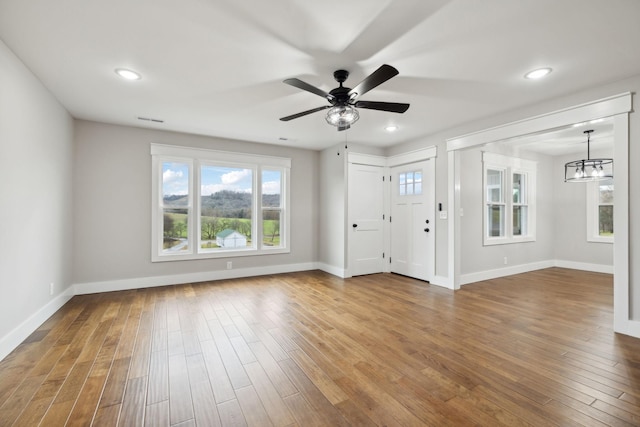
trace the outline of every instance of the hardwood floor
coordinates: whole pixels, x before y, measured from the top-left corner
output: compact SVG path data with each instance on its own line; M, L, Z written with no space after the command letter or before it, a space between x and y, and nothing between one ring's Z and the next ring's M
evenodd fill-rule
M80 296L76 296L0 363L0 426L122 425L127 426L234 426L463 425L504 426L640 425L640 340L612 333L612 276L554 268L464 286L457 293L398 275L382 274L343 280L318 271Z

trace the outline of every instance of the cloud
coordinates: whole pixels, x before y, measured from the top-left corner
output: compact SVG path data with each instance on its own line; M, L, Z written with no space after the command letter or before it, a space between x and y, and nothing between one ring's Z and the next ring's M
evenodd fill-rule
M176 171L169 169L168 169L163 172L163 183L167 183L182 179L184 175L182 171Z
M247 177L250 177L252 171L249 169L244 169L240 170L234 170L222 175L221 178L222 183L229 185L234 184L242 180Z
M263 194L280 194L281 190L279 181L270 181L266 182L262 182L262 190Z

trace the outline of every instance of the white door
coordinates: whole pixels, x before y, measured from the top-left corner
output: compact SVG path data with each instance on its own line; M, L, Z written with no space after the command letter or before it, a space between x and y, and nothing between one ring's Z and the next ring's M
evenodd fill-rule
M362 165L350 163L348 170L348 222L347 226L349 259L348 265L349 273L354 276L359 275L378 273L383 271L383 254L384 248L383 225L383 168L378 166Z
M435 208L434 159L391 168L391 271L400 274L427 281L431 280L434 273L435 259L435 236L434 232L435 220Z

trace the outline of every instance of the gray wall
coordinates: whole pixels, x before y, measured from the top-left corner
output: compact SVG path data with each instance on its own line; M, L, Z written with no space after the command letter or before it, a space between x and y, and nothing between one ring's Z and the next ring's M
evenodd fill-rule
M564 164L582 157L574 155L554 157L554 164L553 168L555 187L554 197L555 201L555 255L556 259L575 262L608 265L613 266L613 245L609 243L587 241L587 217L586 212L587 206L586 185L574 183L564 183ZM610 151L595 151L591 153L591 157L612 157L614 152Z
M2 239L0 248L0 343L37 311L54 299L49 292L50 283L54 283L54 294L58 294L71 284L73 217L72 201L73 141L73 121L69 114L9 49L0 40L0 157L2 164L0 171L0 227Z
M315 151L168 132L82 121L76 121L75 148L74 210L75 214L74 264L73 279L77 284L115 280L174 275L225 270L229 258L151 263L151 168L150 143L156 143L285 157L292 158L291 177L291 253L233 258L234 269L315 262L318 258L317 248L318 236L319 153Z
M460 160L461 172L460 182L461 192L461 207L464 211L464 215L461 219L461 234L462 238L461 257L461 274L466 274L503 268L509 266L535 263L554 259L554 235L553 200L553 162L552 158L534 153L519 152L504 147L500 149L476 148L462 151ZM484 209L483 198L483 174L482 151L490 151L505 155L536 161L537 165L536 241L501 245L483 246L484 221L483 214ZM504 264L505 256L508 264Z

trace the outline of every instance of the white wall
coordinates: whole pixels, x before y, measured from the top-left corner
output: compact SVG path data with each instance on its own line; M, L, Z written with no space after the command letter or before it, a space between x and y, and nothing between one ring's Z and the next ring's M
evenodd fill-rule
M319 229L319 260L322 269L344 278L346 267L346 234L345 230L346 218L346 206L347 188L346 175L347 153L342 143L337 145L324 150L320 154L320 173L319 177L320 187L320 195L319 212L320 216Z
M229 277L272 272L276 269L283 271L313 268L318 258L318 179L319 153L315 151L137 128L82 121L76 121L75 142L75 226L73 278L79 292L88 292ZM150 143L156 143L285 157L292 158L291 177L291 252L287 254L151 263L151 168ZM233 259L233 271L227 271L225 263Z
M0 296L0 360L67 300L61 293L71 284L72 249L72 219L73 119L40 82L0 40L0 157L2 164L0 171L0 198L2 205L0 212ZM50 296L50 283L54 283L54 296Z

